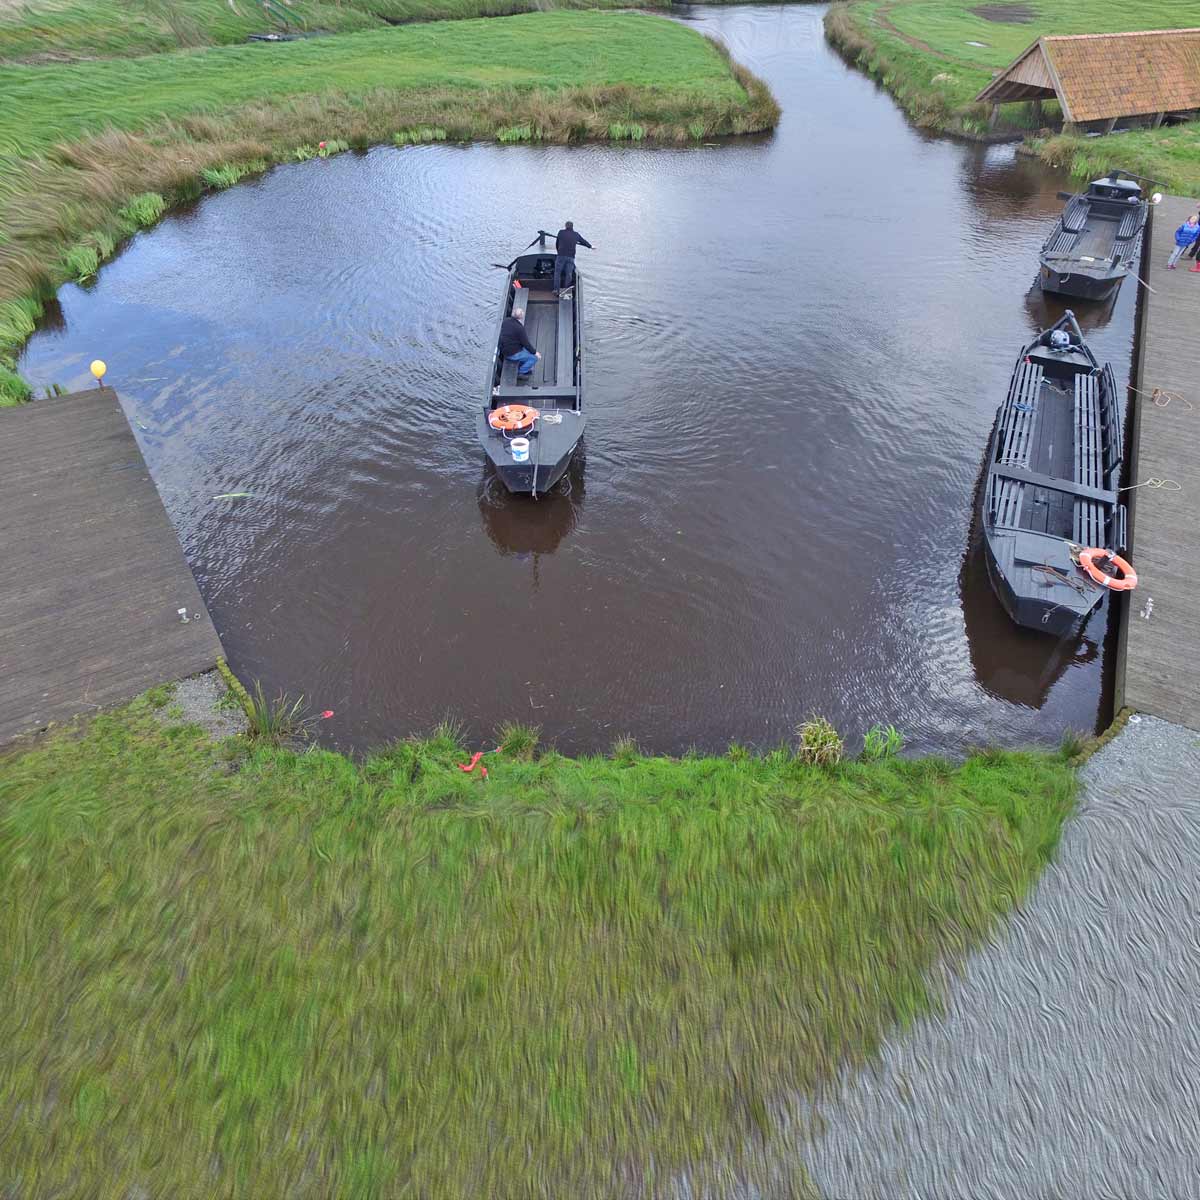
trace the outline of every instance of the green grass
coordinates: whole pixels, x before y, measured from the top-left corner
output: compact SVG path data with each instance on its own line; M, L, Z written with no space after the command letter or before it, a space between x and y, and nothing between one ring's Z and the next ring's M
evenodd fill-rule
M388 23L502 16L550 8L622 8L622 0L292 0L266 15L259 0L107 0L24 0L0 5L0 62L45 63L144 56L180 49L241 44L252 34L275 32L310 34L335 34L385 28ZM640 7L664 7L666 0L650 0ZM274 15L286 11L291 20Z
M991 80L993 70L1004 67L1041 36L1195 26L1195 6L1183 0L1150 0L1134 7L1112 0L1079 4L1072 0L1029 0L1036 17L1029 23L995 23L970 11L979 5L937 0L854 0L831 7L826 17L826 36L850 58L881 81L918 125L976 137L987 132L988 107L974 103L974 96ZM1162 130L1123 133L1109 139L1089 139L1079 136L1056 140L1042 156L1082 178L1098 175L1116 165L1151 175L1179 192L1200 188L1200 123ZM1007 105L1000 110L1006 127L1018 131L1035 131L1037 122L1031 105ZM1044 105L1047 124L1061 119L1056 101Z
M805 768L789 754L643 759L628 742L620 759L534 757L524 729L517 754L488 754L489 780L456 769L466 756L453 727L355 763L334 754L210 744L194 729L164 729L148 699L0 760L0 1108L6 1115L0 1182L16 1194L172 1195L491 1198L662 1196L677 1169L729 1195L727 1171L746 1170L792 1094L801 1098L935 1003L927 979L936 961L972 948L1027 890L1053 851L1074 796L1074 777L1059 756L984 753L957 767L934 758Z
M181 48L244 42L250 34L286 29L290 24L266 17L257 0L149 0L28 0L0 6L0 60L32 62L148 55ZM311 0L293 0L289 10L296 17L290 28L341 32L379 27L380 21L359 5Z
M0 109L0 154L25 157L44 152L57 142L80 140L110 127L133 131L194 114L214 114L253 103L277 103L301 94L333 92L359 96L382 83L393 89L569 88L578 86L668 89L683 101L689 93L738 101L743 94L723 60L693 30L656 18L626 13L549 12L496 20L447 22L272 46L237 46L161 55L129 61L100 61L60 66L0 68L0 89L7 101Z

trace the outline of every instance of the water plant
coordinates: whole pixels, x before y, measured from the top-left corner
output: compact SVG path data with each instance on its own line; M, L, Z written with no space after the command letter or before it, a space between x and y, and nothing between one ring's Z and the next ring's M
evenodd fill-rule
M167 206L166 198L157 192L144 192L135 196L119 210L120 219L134 228L143 228L153 224L161 217Z
M318 143L317 152L318 157L327 158L337 154L345 152L349 149L349 142L339 139L329 139Z
M63 255L63 264L71 278L81 283L86 282L95 277L100 263L99 255L95 247L80 243L70 247Z
M304 696L292 698L282 691L273 698L265 696L261 681L256 681L254 689L249 695L250 704L247 712L249 737L254 741L275 746L281 746L308 734L311 723L304 715Z
M533 140L533 126L529 124L521 124L502 127L496 130L496 137L499 142L504 143L524 142Z
M861 757L866 761L875 761L895 755L903 748L904 737L892 724L885 726L876 725L870 728L865 735Z
M202 179L207 186L217 189L223 189L232 186L248 175L266 171L267 163L265 159L257 158L249 161L227 163L202 169L200 173Z
M392 135L392 142L398 146L402 146L444 141L448 139L448 132L444 127L422 126L415 128L399 130Z
M614 741L611 750L611 757L615 762L625 766L632 766L640 757L640 748L634 737L627 734L618 736Z
M797 745L796 756L799 761L806 764L824 766L833 765L841 761L844 751L844 742L834 726L823 716L814 716L797 726Z
M496 731L500 751L510 757L528 760L532 758L540 735L540 728L510 721L502 724Z

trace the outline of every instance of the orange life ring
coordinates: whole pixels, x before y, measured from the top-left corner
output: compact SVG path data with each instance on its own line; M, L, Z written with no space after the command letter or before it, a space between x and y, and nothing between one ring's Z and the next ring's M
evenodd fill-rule
M525 429L532 426L534 422L540 415L537 409L522 404L505 404L497 407L489 413L488 421L492 428L506 432L510 432Z
M1079 563L1093 581L1112 590L1121 591L1129 591L1136 588L1138 581L1136 573L1127 561L1114 553L1100 548L1085 548L1079 552ZM1123 573L1121 578L1116 578L1104 572L1094 560L1098 558L1106 558Z

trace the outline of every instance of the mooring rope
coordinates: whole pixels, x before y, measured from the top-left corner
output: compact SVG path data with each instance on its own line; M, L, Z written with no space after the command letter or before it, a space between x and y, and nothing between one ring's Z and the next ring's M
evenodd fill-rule
M1179 402L1186 406L1187 411L1193 411L1195 407L1187 398L1180 393L1156 387L1150 392L1131 386L1131 390L1140 396L1148 396L1151 402L1157 407L1164 408L1174 401Z
M1122 492L1142 487L1148 487L1155 490L1164 490L1172 492L1179 492L1183 490L1181 485L1175 480L1152 477L1144 481L1117 489Z

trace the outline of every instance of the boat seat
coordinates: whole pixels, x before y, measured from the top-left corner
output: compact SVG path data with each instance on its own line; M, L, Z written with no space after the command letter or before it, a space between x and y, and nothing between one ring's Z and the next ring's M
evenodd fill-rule
M1130 209L1122 218L1116 236L1119 241L1131 238L1141 230L1144 215L1140 205Z
M1090 202L1080 197L1075 197L1068 203L1061 216L1062 229L1067 232L1078 233L1084 229L1090 212Z
M1044 376L1041 363L1022 361L1012 381L1007 402L1001 416L1001 427L996 462L1008 465L1028 467L1032 448L1032 439L1040 391Z
M574 384L574 357L572 348L574 344L573 326L574 316L574 297L560 297L558 303L556 357L556 388L561 391L572 388Z
M1107 477L1111 477L1118 471L1123 459L1123 438L1121 424L1120 400L1116 380L1110 364L1106 364L1102 371L1100 400L1101 418L1104 435L1104 470Z
M524 325L526 321L527 310L530 298L529 288L514 288L511 311L510 315L516 318ZM500 386L505 387L517 386L517 364L509 361L505 360L501 373Z
M987 502L987 507L994 527L1019 528L1023 494L1023 484L1016 480L993 475L989 479Z
M1067 255L1074 246L1078 238L1078 233L1070 231L1060 231L1046 243L1044 253L1050 256Z

